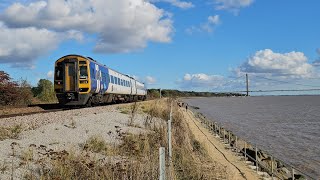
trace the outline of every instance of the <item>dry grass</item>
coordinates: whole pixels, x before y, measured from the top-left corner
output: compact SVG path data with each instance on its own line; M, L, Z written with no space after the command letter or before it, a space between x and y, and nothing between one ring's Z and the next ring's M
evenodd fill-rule
M21 133L23 129L22 130L22 125L15 125L15 126L7 128L1 127L0 128L0 141L7 139L16 139L18 138L20 133Z
M30 157L30 153L26 152L22 158L25 162L33 159L37 168L29 169L29 171L25 176L26 179L101 179L111 179L115 180L120 179L159 179L159 147L167 147L167 131L166 126L162 123L155 125L156 118L161 118L165 120L169 118L169 107L171 100L165 99L139 103L119 109L121 111L128 112L133 120L136 113L148 113L145 122L145 126L149 131L149 133L141 134L133 134L127 133L121 137L122 142L118 145L108 144L103 137L97 136L90 137L85 144L81 145L82 151L77 153L64 151L56 152L45 150L45 155L40 158ZM216 175L215 164L208 159L207 154L203 146L199 141L195 140L187 125L184 121L181 112L179 112L178 106L174 105L173 116L173 160L172 166L168 168L167 173L174 179L219 179L223 178Z
M105 140L100 136L93 136L89 138L86 142L83 148L84 150L88 150L96 153L100 153L103 152L103 153L107 152L108 148L108 146Z

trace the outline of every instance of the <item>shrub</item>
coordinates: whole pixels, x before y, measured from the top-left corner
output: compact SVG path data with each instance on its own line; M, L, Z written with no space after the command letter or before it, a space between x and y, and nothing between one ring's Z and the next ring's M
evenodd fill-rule
M35 97L36 97L43 102L55 102L57 101L54 90L53 84L50 80L44 79L40 79L37 85L37 87L32 88L32 91Z
M16 82L12 82L10 77L9 74L5 73L4 71L0 71L0 104L3 105L14 105L18 98L18 85Z

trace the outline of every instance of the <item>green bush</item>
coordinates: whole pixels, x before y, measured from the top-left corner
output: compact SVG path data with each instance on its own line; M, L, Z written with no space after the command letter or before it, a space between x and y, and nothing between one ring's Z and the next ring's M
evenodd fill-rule
M57 101L54 90L53 84L50 80L44 79L40 79L37 85L37 87L33 87L32 90L33 93L35 97L36 97L43 102L55 102Z

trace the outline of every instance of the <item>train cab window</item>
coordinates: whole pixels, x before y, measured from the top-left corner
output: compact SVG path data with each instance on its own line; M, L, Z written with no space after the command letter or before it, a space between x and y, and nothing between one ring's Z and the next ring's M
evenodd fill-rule
M56 80L63 80L63 69L60 65L58 68L57 66L55 72Z
M88 77L87 66L80 66L80 79L87 79Z

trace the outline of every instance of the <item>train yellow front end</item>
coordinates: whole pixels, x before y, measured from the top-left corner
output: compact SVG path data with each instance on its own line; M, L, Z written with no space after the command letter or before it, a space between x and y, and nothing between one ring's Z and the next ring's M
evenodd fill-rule
M90 82L89 63L90 63L88 59L84 57L76 55L69 55L61 58L55 62L54 88L58 99L60 104L65 105L85 105L90 97Z

